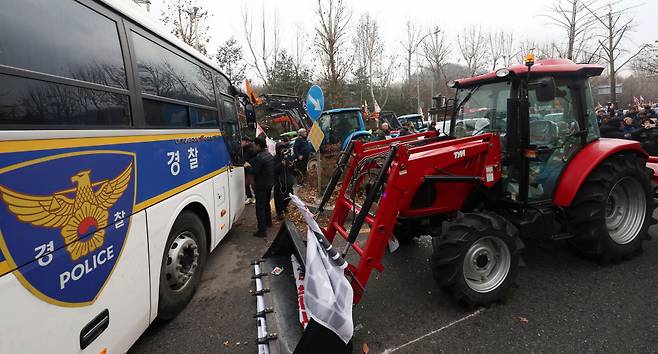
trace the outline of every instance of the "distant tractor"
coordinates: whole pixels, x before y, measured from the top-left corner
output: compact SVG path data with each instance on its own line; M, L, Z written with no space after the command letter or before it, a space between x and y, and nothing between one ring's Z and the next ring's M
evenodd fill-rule
M424 132L429 129L429 125L423 118L422 114L409 114L401 116L397 117L398 122L403 125L409 123L410 123L416 132Z
M365 125L361 110L358 108L338 108L333 110L324 111L318 120L321 129L325 135L324 144L340 144L341 150L345 148L351 140L368 138L370 134Z

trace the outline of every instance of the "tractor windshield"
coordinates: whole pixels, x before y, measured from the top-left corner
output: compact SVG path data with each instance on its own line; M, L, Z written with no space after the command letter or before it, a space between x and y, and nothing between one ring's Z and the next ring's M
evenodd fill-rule
M496 83L469 87L459 89L457 93L457 105L458 109L455 121L455 128L454 133L456 137L461 137L477 135L493 130L500 131L503 136L505 131L507 116L507 100L510 96L511 82L500 82Z

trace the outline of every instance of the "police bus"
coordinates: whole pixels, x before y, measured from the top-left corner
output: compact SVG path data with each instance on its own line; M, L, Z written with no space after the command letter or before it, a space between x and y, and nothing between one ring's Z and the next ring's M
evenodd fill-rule
M244 173L234 87L212 62L153 23L129 0L5 0L0 5L0 353L126 352L155 318L171 319L189 302L198 286L207 256L226 235L244 208Z

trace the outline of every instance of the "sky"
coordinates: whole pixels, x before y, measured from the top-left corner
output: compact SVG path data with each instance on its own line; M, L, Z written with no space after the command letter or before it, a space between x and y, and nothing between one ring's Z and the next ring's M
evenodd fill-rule
M426 27L432 27L437 24L446 31L453 46L453 62L457 59L456 35L465 27L472 25L481 25L483 29L497 30L501 29L515 34L516 39L531 39L539 41L560 40L563 35L559 28L548 24L548 20L541 16L555 0L405 0L401 1L383 0L344 0L345 4L353 10L353 24L363 12L368 12L379 22L387 53L403 53L400 42L406 37L405 24L408 19ZM243 44L245 36L242 21L242 13L246 8L249 12L259 14L263 6L267 14L276 13L280 26L281 44L291 50L297 28L302 27L306 33L312 33L316 22L316 10L317 2L313 0L198 0L212 14L211 25L211 39L208 52L213 54L217 46L232 36ZM625 0L629 5L640 4L633 11L637 17L635 30L627 36L627 48L631 50L643 43L652 43L658 39L658 32L655 21L655 14L658 14L658 0ZM165 7L164 3L172 0L152 0L151 15L157 19Z

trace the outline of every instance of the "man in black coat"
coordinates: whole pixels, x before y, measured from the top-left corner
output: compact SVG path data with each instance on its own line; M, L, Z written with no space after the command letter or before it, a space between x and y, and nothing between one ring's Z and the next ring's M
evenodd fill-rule
M299 183L301 186L304 182L307 170L307 165L310 155L309 144L307 140L307 134L306 129L303 128L298 130L298 135L294 142L293 147L293 154L295 161L295 167L297 171L299 171Z
M258 231L253 234L257 237L266 237L266 228L272 226L272 218L270 204L271 194L274 181L274 159L267 149L266 141L262 136L254 139L256 155L252 159L248 161L249 166L247 172L251 173L254 177L254 186L256 202L256 214L258 227Z
M274 159L274 176L275 180L274 187L274 197L276 213L279 220L282 220L287 207L290 201L289 194L293 192L293 186L295 181L294 177L293 156L287 152L290 150L288 145L284 143L278 143L276 147L276 155Z
M620 139L624 138L624 132L622 128L622 123L621 119L617 118L611 118L606 115L603 119L602 123L600 127L600 133L601 137L610 138L620 138Z
M253 204L255 200L253 193L254 176L248 171L246 171L245 176L245 191L246 197L245 204ZM244 161L248 161L252 159L255 155L255 150L253 142L251 138L244 136L241 142L243 153Z
M648 153L653 156L658 155L658 128L654 127L651 119L647 118L642 122L642 128L638 129L632 133L632 139L639 141L643 149Z

